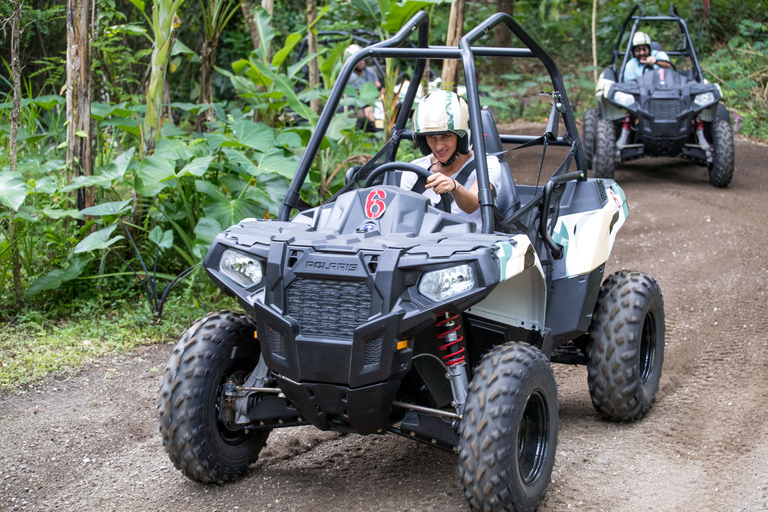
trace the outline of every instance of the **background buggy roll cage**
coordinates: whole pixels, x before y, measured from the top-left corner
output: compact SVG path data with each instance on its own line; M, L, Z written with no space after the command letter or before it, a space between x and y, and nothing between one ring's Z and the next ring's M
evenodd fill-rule
M561 139L556 137L556 123L553 131L549 126L544 136L538 137L508 135L501 137L503 143L548 144L569 146L576 159L578 171L561 175L554 185L561 182L563 178L586 180L586 161L561 75L553 59L522 27L513 17L505 13L498 13L490 17L462 37L457 47L429 46L429 15L421 10L392 37L363 49L351 56L343 66L283 200L278 216L279 221L289 221L291 211L299 205L301 188L309 172L311 165L338 105L355 65L366 58L404 58L416 61L411 80L393 129L386 156L388 162L393 161L405 130L413 103L428 59L460 59L463 65L470 119L482 125L474 56L538 58L548 71L553 87L553 110L550 118L556 121L562 115L566 133ZM477 158L477 177L483 234L491 234L494 230L494 196L489 183L486 158ZM527 48L474 47L470 45L502 22ZM485 143L482 129L472 129L472 144L480 153L485 154ZM415 48L400 48L417 29L419 42ZM533 201L542 202L543 191ZM542 217L546 218L547 210L541 209Z
M651 16L647 15L641 3L637 3L625 20L623 24L613 51L609 67L613 67L619 55L621 42L623 35L630 20L634 20L629 36L629 40L624 53L624 59L616 77L618 82L623 82L623 76L626 65L631 58L631 41L637 29L638 24L642 21L676 22L679 26L684 36L684 46L683 50L664 50L669 55L690 56L696 75L699 81L703 80L703 75L694 49L690 37L686 22L679 15L673 3L670 4L670 14L667 16ZM641 11L641 15L635 16L637 10Z

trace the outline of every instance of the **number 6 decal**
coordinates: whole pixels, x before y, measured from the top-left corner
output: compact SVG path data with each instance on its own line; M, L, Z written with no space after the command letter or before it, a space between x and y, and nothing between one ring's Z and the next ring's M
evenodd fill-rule
M386 209L386 205L383 200L386 198L386 191L379 189L373 189L368 195L366 200L365 209L366 216L371 219L376 219L383 215Z

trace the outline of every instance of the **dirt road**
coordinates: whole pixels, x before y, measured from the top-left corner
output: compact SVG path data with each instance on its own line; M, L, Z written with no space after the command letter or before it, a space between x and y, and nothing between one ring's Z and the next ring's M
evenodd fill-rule
M666 352L660 392L651 414L636 424L616 424L599 420L589 400L585 367L556 366L561 422L554 475L540 510L631 511L755 511L768 509L768 340L765 329L768 325L768 228L768 149L737 137L735 178L727 190L709 186L705 170L678 160L651 159L621 166L616 175L630 202L630 217L618 237L606 274L624 268L646 271L657 279L664 294L667 321ZM259 460L244 479L226 486L204 486L191 482L175 470L162 448L156 422L157 389L171 345L150 347L132 355L102 361L65 381L50 381L17 394L0 396L0 510L233 511L465 511L455 457L393 436L365 437L320 432L309 427L273 433ZM536 178L537 161L515 156L511 164L517 180L529 183Z

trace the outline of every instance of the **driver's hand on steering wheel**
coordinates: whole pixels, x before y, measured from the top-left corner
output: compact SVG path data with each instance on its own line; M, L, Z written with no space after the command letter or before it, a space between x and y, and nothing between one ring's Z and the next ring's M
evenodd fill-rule
M642 63L648 66L653 66L657 61L656 57L649 55L650 56L646 57Z
M435 173L427 178L425 188L428 189L433 189L436 194L440 194L453 193L459 186L458 182L451 178L440 173Z

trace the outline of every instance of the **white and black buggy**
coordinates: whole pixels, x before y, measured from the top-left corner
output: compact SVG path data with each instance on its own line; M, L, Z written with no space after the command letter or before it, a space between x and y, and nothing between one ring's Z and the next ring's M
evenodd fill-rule
M461 484L471 510L536 510L546 492L554 465L559 425L557 387L550 363L587 364L591 399L602 418L632 422L650 410L658 389L664 353L665 322L663 300L658 284L642 272L623 271L604 277L605 266L618 231L629 213L623 190L613 181L586 178L586 161L561 76L552 58L508 14L496 14L467 33L456 47L428 45L429 16L421 11L391 38L363 49L345 64L284 199L277 220L245 220L217 236L203 263L213 282L237 299L245 312L215 312L195 322L179 340L165 369L158 406L161 437L172 462L190 479L206 483L222 483L240 477L257 458L273 429L309 424L324 430L370 435L395 434L457 454ZM397 160L398 148L409 138L409 114L428 59L459 59L464 66L474 154L499 153L503 143L525 146L565 146L569 153L543 186L517 186L502 153L503 182L498 191L490 189L486 159L476 158L483 228L447 212L447 197L434 206L422 195L396 186L403 170L429 174L423 168ZM356 61L369 57L411 59L414 73L389 139L371 161L349 170L347 184L324 205L303 210L300 192ZM551 77L553 106L545 134L500 136L491 115L480 107L474 62L476 57L540 59ZM520 49L474 46L497 25L506 26L526 47ZM416 49L404 44L412 35L417 38ZM561 119L566 133L557 136Z

